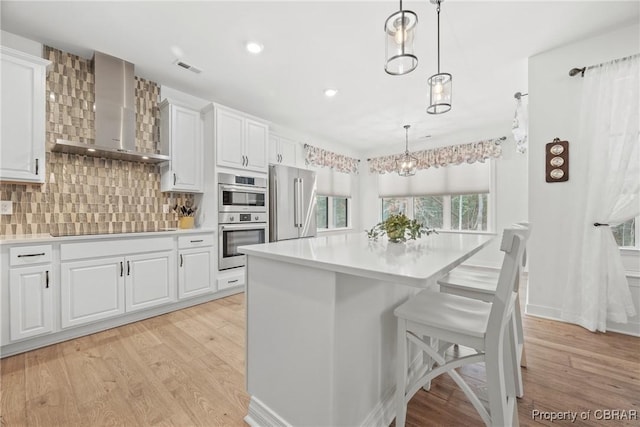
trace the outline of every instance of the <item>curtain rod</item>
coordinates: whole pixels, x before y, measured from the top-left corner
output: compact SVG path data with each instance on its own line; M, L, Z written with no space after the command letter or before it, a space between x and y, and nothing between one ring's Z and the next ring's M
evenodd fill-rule
M479 142L490 141L504 141L508 138L505 136L501 136L501 137L485 140L469 143L456 144L453 146L458 145L462 145L471 144ZM451 146L443 146L441 147L437 147L429 149L421 150L418 151L423 151L436 150L438 149L450 147ZM391 154L389 155L378 156L375 158L394 156L398 154ZM368 158L365 160L370 161L376 159L374 158Z
M585 77L584 76L585 71L590 69L597 68L610 63L628 60L640 56L639 54L634 54L636 55L633 55L621 58L607 62L605 62L598 64L580 68L572 68L569 72L569 76L575 76L581 73L581 77Z

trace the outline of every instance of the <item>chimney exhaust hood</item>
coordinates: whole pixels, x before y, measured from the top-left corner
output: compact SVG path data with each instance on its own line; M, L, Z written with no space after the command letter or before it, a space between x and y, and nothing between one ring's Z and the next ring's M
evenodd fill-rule
M95 144L57 139L52 151L111 158L122 160L152 163L157 163L169 160L169 156L152 153L145 153L136 151L135 142L136 125L135 118L135 89L134 64L99 52L95 52L93 57L95 82Z

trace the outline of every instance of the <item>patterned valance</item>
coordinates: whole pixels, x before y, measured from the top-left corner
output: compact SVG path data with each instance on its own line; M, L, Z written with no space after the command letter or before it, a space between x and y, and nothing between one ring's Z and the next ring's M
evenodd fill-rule
M410 153L418 159L417 168L418 170L464 163L482 162L486 159L499 157L501 154L501 142L507 138L505 137L492 139L470 143L424 150ZM396 154L368 159L370 172L382 174L387 173L396 172L396 159L402 154Z
M348 156L339 154L306 144L305 145L305 160L307 165L324 167L328 167L342 173L350 173L357 174L358 172L359 160Z

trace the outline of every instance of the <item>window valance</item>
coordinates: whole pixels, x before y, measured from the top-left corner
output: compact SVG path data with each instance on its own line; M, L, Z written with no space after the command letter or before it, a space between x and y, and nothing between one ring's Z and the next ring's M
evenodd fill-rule
M306 144L305 145L305 161L307 165L323 167L327 167L343 173L358 174L359 160L351 157L326 150Z
M501 144L507 137L492 139L469 143L424 150L410 153L418 159L417 170L427 169L431 167L436 167L468 163L483 162L487 159L499 157L502 151ZM396 160L400 154L396 154L368 159L370 172L382 174L396 172Z

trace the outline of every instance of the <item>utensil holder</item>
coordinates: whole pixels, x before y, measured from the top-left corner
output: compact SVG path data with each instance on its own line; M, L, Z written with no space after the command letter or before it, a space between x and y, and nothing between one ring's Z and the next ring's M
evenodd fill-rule
M180 217L179 220L179 228L182 229L190 229L194 227L194 217Z

